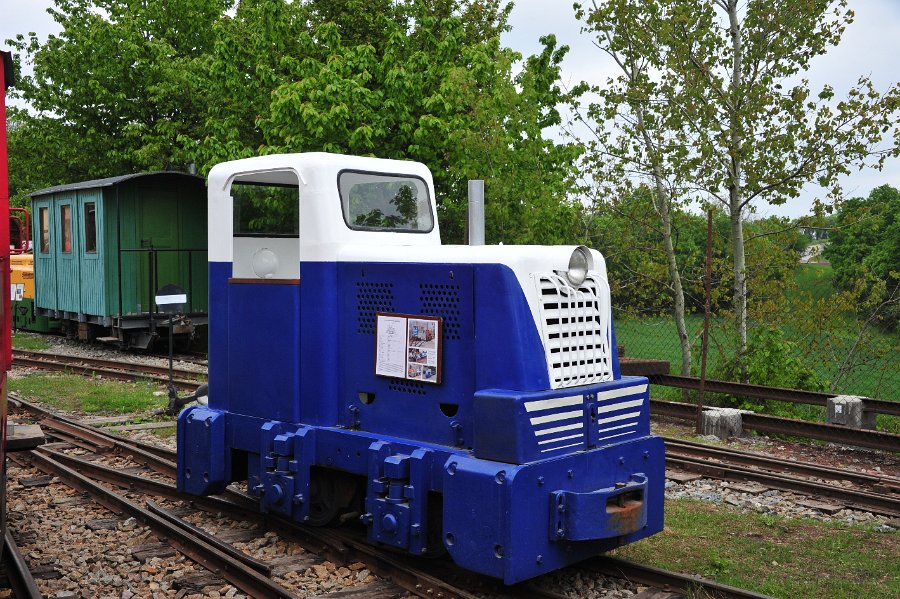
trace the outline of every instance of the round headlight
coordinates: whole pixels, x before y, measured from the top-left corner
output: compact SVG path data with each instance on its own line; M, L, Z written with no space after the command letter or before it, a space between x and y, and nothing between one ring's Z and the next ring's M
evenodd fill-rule
M250 263L253 271L259 278L266 279L273 278L278 269L279 262L276 254L271 250L267 248L261 248L255 252Z
M589 249L583 246L579 246L573 252L570 258L566 275L569 282L573 287L578 288L583 284L589 271L593 266L593 260Z

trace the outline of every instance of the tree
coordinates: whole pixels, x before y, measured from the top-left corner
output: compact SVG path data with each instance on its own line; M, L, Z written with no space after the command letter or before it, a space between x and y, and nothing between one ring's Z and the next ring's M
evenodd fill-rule
M558 88L559 64L568 49L557 48L555 38L544 38L545 51L527 59L521 72L513 78L513 65L522 57L501 45L496 33L505 29L508 9L491 8L499 2L396 3L394 11L380 16L378 44L358 43L341 35L350 25L329 20L303 31L304 13L278 19L278 26L297 29L296 35L272 34L271 17L255 6L240 7L233 21L226 24L222 41L209 69L223 91L240 88L246 77L240 63L264 66L265 91L254 90L248 102L224 100L214 113L224 124L208 122L212 134L201 143L202 165L263 152L325 151L418 160L426 163L434 174L444 239L457 242L464 240L466 180L472 178L486 178L488 241L555 243L576 238L577 206L568 198L574 185L577 144L557 144L543 137L543 130L560 121L556 106L567 96ZM285 40L296 46L273 65L268 57ZM235 123L251 121L255 126L237 131ZM285 25L293 19L300 27ZM235 68L233 54L241 58ZM286 5L284 11L300 10Z
M610 2L601 6L593 4L593 12L587 13L579 3L575 5L577 18L587 21L581 31L597 33L595 45L613 59L620 72L619 76L607 79L604 86L593 86L591 90L601 101L589 105L584 123L589 124L593 138L588 144L590 150L585 159L597 187L597 197L622 195L647 198L657 214L666 267L666 285L672 297L671 311L678 335L681 353L681 375L691 375L691 343L685 319L685 294L673 239L673 210L684 202L684 190L678 179L678 173L667 160L685 141L679 130L673 134L657 125L664 116L657 108L664 108L658 84L650 77L649 70L653 65L645 54L645 31L620 15L622 2ZM630 185L632 177L649 181L652 191L634 196ZM655 284L662 284L662 276L654 279Z
M578 206L570 200L578 145L553 143L543 136L543 129L560 121L556 106L565 96L558 86L559 64L567 49L546 37L543 53L527 59L518 75L511 74L522 57L499 43L499 33L506 30L510 5L496 0L379 0L375 3L350 0L336 2L273 0L58 0L53 13L64 31L41 44L35 37L18 39L16 48L33 62L36 74L22 84L20 93L32 109L22 115L21 153L11 159L36 160L38 148L56 157L62 168L38 170L53 178L89 178L150 169L187 169L191 164L204 173L217 162L272 152L325 151L419 160L434 172L445 239L463 240L466 178L487 179L487 234L492 241L556 242L574 236ZM32 170L27 163L18 163L22 171Z
M839 176L864 163L880 168L886 156L898 154L897 143L881 146L892 133L897 138L896 114L900 104L900 90L896 84L881 95L868 78L862 77L839 102L830 85L814 93L804 75L812 60L837 44L853 16L845 0L824 0L816 2L788 2L781 0L716 0L712 2L682 2L678 0L610 0L593 2L583 13L587 26L602 40L631 28L640 29L630 50L645 64L644 70L653 81L655 119L651 129L660 137L675 143L660 144L666 166L686 187L723 206L729 215L733 268L732 295L741 378L746 381L747 320L748 298L744 221L756 200L778 205L797 197L805 184L812 181L828 189L832 201L840 196Z
M223 0L171 0L167 2L148 2L141 0L59 0L49 11L62 28L61 34L50 36L42 45L36 37L20 35L11 43L20 56L27 56L34 68L34 75L21 78L15 96L26 101L30 109L14 114L22 129L15 134L23 146L43 146L43 151L69 167L58 173L82 179L138 170L185 169L193 159L189 148L183 147L178 138L197 139L201 134L204 105L198 101L197 83L202 67L202 58L212 47L214 25L230 2Z
M830 242L824 253L834 269L834 283L837 288L848 291L859 288L863 299L872 305L872 324L880 324L883 328L894 329L900 320L900 191L888 185L883 185L873 190L867 198L853 198L843 203L837 214L834 227L829 234Z

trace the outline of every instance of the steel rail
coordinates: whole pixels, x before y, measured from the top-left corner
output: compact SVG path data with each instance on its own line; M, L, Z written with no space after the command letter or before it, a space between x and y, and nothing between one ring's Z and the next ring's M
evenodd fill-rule
M40 421L42 426L56 433L61 431L67 439L86 441L104 451L111 450L118 455L125 454L142 464L161 474L172 477L176 477L176 463L170 460L149 452L126 441L106 434L102 434L96 427L69 422L53 417L48 417Z
M44 446L36 450L97 480L132 491L138 491L173 500L187 501L206 511L226 513L237 518L245 517L248 509L256 509L256 504L243 495L237 493L216 497L187 495L178 491L175 485L150 478L127 473Z
M163 384L168 384L168 377L159 375L145 373L138 370L128 370L120 368L112 368L88 366L81 364L73 364L46 359L14 357L12 363L18 366L25 366L44 370L73 373L91 377L99 374L108 378L128 382L135 382L143 380L147 380ZM184 391L193 391L202 383L198 381L175 379L173 383L177 389Z
M440 577L405 563L406 556L387 555L380 549L361 541L348 533L324 529L310 529L287 520L259 513L256 504L250 499L238 493L233 494L240 503L215 497L199 497L178 492L174 485L123 472L48 448L41 448L40 451L61 462L66 463L93 478L133 491L137 490L167 498L189 502L201 509L229 514L234 517L261 522L269 529L289 537L309 550L319 554L326 554L331 560L354 561L363 561L370 570L383 577L388 577L396 584L422 597L444 597L448 599L475 599L476 595L445 582ZM754 595L726 595L740 597L758 597ZM86 427L77 425L72 431L77 431ZM634 563L631 568L643 568ZM706 584L718 584L706 580ZM682 576L672 573L667 573L673 576Z
M727 463L782 472L835 481L848 481L854 484L887 489L890 492L900 493L900 479L887 476L878 476L846 469L827 468L806 462L776 458L725 447L714 447L700 443L667 437L663 437L667 453L687 457L719 460Z
M168 366L160 366L128 361L122 361L106 358L95 358L47 352L14 349L13 354L14 360L17 358L42 360L47 358L56 362L70 364L74 366L107 368L114 369L128 369L150 374L156 374L167 377L169 372ZM204 377L205 373L175 367L173 371L177 376L190 378L199 376Z
M232 545L223 541L217 537L171 513L152 501L147 501L147 507L151 512L182 528L213 546L266 576L271 578L273 565L256 559L237 549Z
M889 516L900 516L900 499L858 492L822 484L815 485L806 481L797 481L769 475L756 471L709 463L706 459L711 455L726 453L709 447L711 453L694 460L684 456L673 455L671 445L667 445L667 458L670 464L686 470L725 480L753 480L781 490L803 492L813 495L822 495L864 506L871 511ZM247 510L255 511L256 507L253 500L239 493L226 493L224 498L190 496L179 493L172 485L143 477L124 473L95 463L48 448L38 450L99 480L132 490L138 490L170 499L191 501L203 510L227 512L238 518L248 518ZM874 477L870 477L865 482L883 481Z
M425 571L405 563L406 556L390 555L347 534L329 530L311 529L277 517L261 514L249 500L242 505L216 497L201 497L180 493L173 485L125 473L47 448L41 448L40 451L61 462L65 462L99 480L130 490L140 490L160 496L189 502L202 509L227 513L240 518L264 522L267 528L289 537L314 553L324 553L331 559L363 561L372 572L391 579L395 584L421 597L442 597L448 599L476 599L478 595L452 585ZM761 599L767 596L706 580L644 566L610 558L595 558L611 565L609 575L687 592L700 588L717 596L732 599ZM85 431L107 437L126 446L128 451L133 450L131 441L123 442L117 437L71 420L73 433ZM22 401L27 410L34 406L41 413L57 415ZM173 526L182 527L180 523L166 522ZM235 493L237 499L244 499L243 495Z
M72 435L62 431L51 431L47 430L47 435L56 439L60 442L66 443L72 446L78 447L90 452L99 453L100 448L90 443L83 440L78 435Z
M5 534L5 543L2 553L2 560L7 578L16 598L17 599L42 599L42 595L31 573L27 563L24 559L8 529Z
M670 369L670 363L666 361L651 359L631 358L619 356L620 373L624 376L638 376L665 375L669 373Z
M411 592L423 597L433 597L442 596L447 598L474 599L475 595L441 581L439 577L403 563L404 557L384 554L382 550L362 542L346 533L325 529L311 529L277 517L260 514L254 505L238 505L215 497L198 497L181 493L172 485L121 472L77 457L42 448L41 451L69 464L93 478L131 490L137 490L172 499L187 501L202 509L227 513L234 517L262 522L266 527L292 539L314 553L323 554L331 560L352 561L363 561L371 571L384 577L390 577L393 582Z
M24 409L43 418L50 418L56 421L65 423L75 427L87 428L96 435L105 437L113 442L120 442L162 458L174 464L177 452L167 449L158 447L154 445L117 435L92 425L87 424L79 420L70 418L51 410L23 399L16 393L10 392L8 397Z
M832 442L893 452L900 452L900 435L896 434L864 429L852 429L839 426L744 412L742 416L743 428L764 432L812 438ZM695 413L696 405L658 400L650 400L651 414L669 416L694 421L696 417Z
M349 561L361 561L373 572L388 579L395 584L421 597L432 599L436 597L447 599L480 599L481 595L460 588L423 569L429 565L420 561L413 564L413 558L405 555L386 553L384 549L371 545L346 531L319 529L312 529L278 517L270 518L279 534L285 534L303 546L321 546L327 554L338 548L338 553L331 558ZM475 577L469 572L468 579Z
M383 550L366 544L353 538L348 534L326 529L310 529L283 519L260 513L257 506L248 502L242 505L219 498L195 496L179 492L174 485L126 473L51 449L41 448L38 451L61 465L66 464L91 478L132 491L139 491L170 499L185 501L207 511L226 513L235 518L262 522L268 529L290 538L311 552L322 554L333 560L364 562L371 571L420 596L433 598L441 596L447 599L478 599L475 595L452 585L413 566L403 564L401 557L383 555Z
M862 429L852 429L839 426L756 414L742 414L742 421L746 427L762 432L798 435L828 441L893 452L900 452L900 435L884 432Z
M148 527L177 550L216 575L221 576L244 592L254 597L295 599L299 597L255 570L163 518L94 482L85 476L40 452L33 451L30 456L36 467L46 473L57 476L71 488L89 494L93 500L115 513L132 517Z
M634 582L668 590L673 590L689 596L707 596L725 599L772 599L770 596L752 591L738 588L723 584L707 579L664 570L657 568L638 564L621 559L608 556L599 556L590 560L586 564L594 567L604 574L621 578Z
M706 379L705 384L706 391L760 399L773 400L814 405L823 407L827 406L827 400L838 395L833 393L815 392L726 381ZM700 390L700 378L667 374L649 374L650 383L693 390ZM864 398L864 410L889 415L900 416L900 401L893 401Z
M177 476L176 452L145 443L111 434L97 427L67 418L52 411L24 400L16 396L15 400L23 408L44 417L47 428L55 431L52 435L61 437L66 441L89 451L96 451L95 447L101 447L104 451L110 448L118 455L126 455L135 461L163 475L173 478ZM224 494L238 502L245 501L246 497L228 488Z
M890 517L900 517L900 497L855 490L774 473L764 472L749 468L726 464L713 463L704 458L696 458L674 455L667 451L666 460L667 465L698 473L723 480L756 482L777 490L794 492L806 495L828 497L839 501L848 507Z
M90 430L55 418L50 417L44 418L40 421L42 427L56 433L62 433L68 437L74 437L89 446L94 448L94 451L103 452L111 450L115 447L115 443L110 439L102 435L97 434Z

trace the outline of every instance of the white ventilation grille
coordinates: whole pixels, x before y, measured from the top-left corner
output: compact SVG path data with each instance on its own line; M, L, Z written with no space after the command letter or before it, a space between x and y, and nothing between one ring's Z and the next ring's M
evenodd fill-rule
M542 333L551 385L553 389L579 386L612 380L612 358L610 348L610 294L607 282L599 277L590 274L578 289L573 288L564 278L554 274L539 274L536 278L539 301Z
M643 414L648 408L646 400L648 385L645 383L612 390L600 391L595 396L596 404L595 408L596 414L595 425L597 429L597 444L606 445L624 440L622 437L635 435L638 431Z
M531 401L524 404L541 453L550 453L565 449L570 449L576 447L583 448L586 440L584 405L584 400L582 395L575 396Z

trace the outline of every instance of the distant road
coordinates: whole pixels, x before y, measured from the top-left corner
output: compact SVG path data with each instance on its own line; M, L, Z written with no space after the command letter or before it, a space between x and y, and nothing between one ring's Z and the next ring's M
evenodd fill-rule
M813 243L803 250L800 259L801 263L822 264L828 264L830 263L822 258L822 253L828 241L824 242Z

